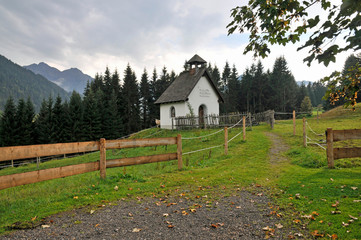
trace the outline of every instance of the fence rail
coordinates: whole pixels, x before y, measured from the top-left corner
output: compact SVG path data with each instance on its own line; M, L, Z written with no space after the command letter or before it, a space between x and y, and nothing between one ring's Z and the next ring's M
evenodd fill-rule
M350 148L333 148L333 142L348 140L353 139L361 139L361 129L345 130L334 130L331 128L327 128L326 133L327 151L328 167L330 168L334 168L334 160L344 158L352 158L361 157L361 148L356 147Z
M99 139L101 141L50 144L25 146L7 147L0 148L0 161L17 160L44 156L94 151L100 151L100 161L79 164L47 169L8 175L0 176L0 190L7 188L33 183L91 172L99 170L101 178L106 178L106 168L134 165L173 160L178 160L178 168L181 169L183 165L182 160L182 151L181 134L176 137L164 138L134 139L116 140L111 140ZM145 156L117 159L106 160L106 149L113 149L159 146L162 145L177 145L177 152L173 153Z
M201 128L224 127L228 127L235 124L240 123L243 117L246 117L247 121L250 126L257 125L261 122L272 122L272 118L274 123L274 110L269 110L264 112L258 113L253 113L246 112L231 114L221 115L217 115L213 114L202 116L204 117L196 116L181 116L172 118L172 129L182 129Z

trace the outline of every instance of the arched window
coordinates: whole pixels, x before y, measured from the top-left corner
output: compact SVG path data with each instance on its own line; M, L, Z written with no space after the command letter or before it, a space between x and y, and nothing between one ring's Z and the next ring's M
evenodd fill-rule
M170 109L170 117L172 118L176 116L175 109L173 105Z

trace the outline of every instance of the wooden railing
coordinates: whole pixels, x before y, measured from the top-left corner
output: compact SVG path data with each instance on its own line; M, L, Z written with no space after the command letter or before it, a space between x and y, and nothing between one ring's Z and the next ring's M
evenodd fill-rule
M327 150L328 167L330 168L334 168L334 160L336 159L347 158L352 158L361 157L361 148L357 147L349 148L333 148L333 142L348 140L355 139L361 139L361 129L345 130L332 130L332 128L327 128L326 132Z
M0 162L5 161L56 155L76 153L83 152L100 151L100 161L79 164L61 167L47 169L15 174L0 176L0 190L2 189L54 179L100 170L101 179L106 177L106 168L134 165L173 160L178 160L178 169L182 169L182 145L181 134L176 137L140 139L110 140L100 139L100 141L50 144L25 146L5 147L0 148ZM161 146L163 145L177 145L177 152L164 154L127 158L106 160L106 149L117 149L142 147Z

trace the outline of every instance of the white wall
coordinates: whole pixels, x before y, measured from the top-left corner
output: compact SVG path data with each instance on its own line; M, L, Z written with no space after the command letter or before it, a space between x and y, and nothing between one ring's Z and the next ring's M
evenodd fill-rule
M198 116L199 106L204 105L206 109L204 113L205 115L214 114L219 114L219 109L218 96L216 92L212 87L208 80L203 76L198 82L194 89L192 91L189 96L189 100L188 101L192 107L194 112L194 115ZM185 116L190 113L189 109L186 102L178 102L176 103L168 103L160 105L160 114L161 128L172 129L172 125L171 114L170 112L172 105L175 109L175 117L181 116Z
M206 106L206 110L205 115L214 114L219 114L219 109L218 96L216 92L212 87L208 80L203 75L189 96L189 102L194 110L194 114L198 116L198 112L199 106L204 105Z
M178 102L176 103L169 103L161 104L160 107L160 122L161 128L172 129L171 110L172 105L175 109L175 115L176 117L180 116L184 116L188 113L188 109L186 106L185 102Z

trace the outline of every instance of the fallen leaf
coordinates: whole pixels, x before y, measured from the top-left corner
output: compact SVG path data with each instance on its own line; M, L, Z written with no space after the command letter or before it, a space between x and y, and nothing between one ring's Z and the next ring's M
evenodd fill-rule
M164 213L163 216L164 217L168 217L170 215L168 213Z
M94 210L92 210L91 209L90 214L92 214L96 211Z
M118 186L115 186L114 189L116 191L118 191L119 187L118 189Z
M273 229L268 226L265 227L261 229L264 231L271 231Z
M347 223L342 222L342 226L345 227L349 226L349 224Z
M170 224L169 223L168 228L173 228L175 226Z
M78 196L75 196L72 198L77 199L78 199Z
M196 209L191 209L189 210L193 213L196 212Z
M353 202L361 202L361 200L353 200Z
M236 206L236 209L241 209L241 206Z
M135 228L131 231L134 232L139 232L143 229L137 228Z
M129 218L130 217L133 217L133 214L132 213L128 213Z
M300 217L303 217L301 218L312 219L312 215L304 215Z
M350 218L354 220L358 220L358 218L351 215L349 215Z
M298 199L300 199L300 194L298 192L296 195L295 193L295 198Z
M42 225L43 230L45 228L50 228L50 225Z
M31 217L31 221L35 221L37 218L37 216L36 216L32 218Z
M334 181L334 179L332 178L329 179L332 181Z
M341 211L331 211L331 214L341 214Z
M177 205L177 203L169 203L168 202L167 207L169 207L173 205Z
M331 237L331 239L337 239L338 238L337 234L332 234Z
M218 228L218 225L214 224L211 224L211 227L216 228Z
M320 220L319 223L323 223L323 220Z
M99 227L99 224L96 224L95 227Z
M315 211L313 211L312 214L318 216L320 214Z
M355 187L351 187L352 190L357 190L359 188Z
M283 226L280 222L279 224L275 224L275 226L279 229L283 228Z
M301 233L295 233L294 235L299 237L303 237L303 234Z
M182 211L182 215L187 215L189 214L185 211Z
M293 220L294 223L298 223L302 222L298 219Z
M325 235L320 233L319 234L318 230L314 230L311 234L315 237L317 238L318 237L322 237Z

